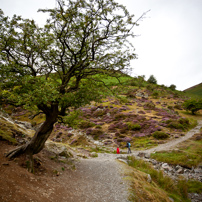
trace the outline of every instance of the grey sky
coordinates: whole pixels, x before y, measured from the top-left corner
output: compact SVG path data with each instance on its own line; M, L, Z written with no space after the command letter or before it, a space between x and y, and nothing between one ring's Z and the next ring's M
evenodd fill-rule
M163 84L167 86L174 84L176 85L178 90L182 90L202 82L202 4L202 0L115 0L118 2L126 6L130 13L135 15L136 20L140 16L145 12L149 10L151 11L147 13L145 20L139 22L140 26L134 29L135 34L140 35L133 40L134 47L136 48L136 54L138 55L138 59L131 62L131 66L133 70L132 76L145 75L147 80L151 74L156 77L158 84ZM44 24L46 19L45 14L36 12L40 8L53 8L56 4L56 0L0 0L0 7L4 12L5 15L11 16L14 14L20 15L25 18L34 18L40 25Z

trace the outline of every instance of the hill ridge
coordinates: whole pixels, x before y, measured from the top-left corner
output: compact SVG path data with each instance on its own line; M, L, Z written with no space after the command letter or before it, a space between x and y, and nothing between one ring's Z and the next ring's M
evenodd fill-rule
M184 90L183 89L184 92L194 88L199 86L202 85L202 81L201 83L195 85Z

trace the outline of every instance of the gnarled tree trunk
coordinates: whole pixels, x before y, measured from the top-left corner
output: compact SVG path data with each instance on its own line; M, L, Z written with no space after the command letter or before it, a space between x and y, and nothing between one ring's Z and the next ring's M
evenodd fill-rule
M33 155L39 153L43 148L46 141L50 135L53 129L54 124L57 120L58 116L58 106L54 106L56 107L45 111L46 116L46 120L45 121L42 125L36 132L35 134L29 142L7 153L6 156L7 157L11 159L19 156L23 154L27 155L30 160L30 165L31 173L33 170Z

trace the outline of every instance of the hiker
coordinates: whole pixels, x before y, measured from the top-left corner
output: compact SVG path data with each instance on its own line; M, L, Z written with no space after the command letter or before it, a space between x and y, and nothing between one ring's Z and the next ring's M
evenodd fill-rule
M120 154L120 151L118 146L117 149L117 154Z
M130 142L127 142L128 154L131 153L132 153L130 148L131 146Z

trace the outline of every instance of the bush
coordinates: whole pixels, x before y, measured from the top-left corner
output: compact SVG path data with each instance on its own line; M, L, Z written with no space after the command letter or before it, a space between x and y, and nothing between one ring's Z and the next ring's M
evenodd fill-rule
M171 84L169 88L173 91L176 90L176 85L172 84Z
M169 137L169 134L166 133L161 131L154 131L156 132L152 133L152 136L157 139L165 139Z
M156 79L152 74L147 81L149 83L153 84L157 84L157 80Z
M176 122L174 121L172 122L170 122L167 126L167 127L175 129L178 129L185 130L185 128L182 124L177 121Z
M153 102L149 102L147 103L142 107L146 110L151 110L155 109L155 104Z
M136 98L136 91L129 91L126 93L126 97L129 98Z
M202 99L198 100L193 99L191 100L186 100L183 104L183 105L185 109L185 110L190 111L191 111L191 112L194 116L196 112L202 109Z
M115 115L115 119L116 121L124 119L126 116L126 115L122 113L119 113Z
M140 130L141 128L142 127L138 124L136 124L129 122L127 123L126 123L128 127L129 130Z
M191 125L189 121L189 119L185 118L181 118L177 120L174 120L170 119L165 121L165 122L167 125L167 127L175 129L180 129L184 131L186 131Z
M81 119L79 119L79 116L83 115L81 114L83 113L79 110L76 110L71 112L70 111L69 115L63 118L64 123L69 125L71 127L77 127Z
M154 98L158 98L159 94L159 92L155 90L152 94L152 95Z
M94 137L96 140L99 136L104 134L104 132L100 129L94 129L93 131L92 129L91 135L94 136Z
M79 128L84 129L89 128L95 126L95 124L89 121L83 120L79 123Z

